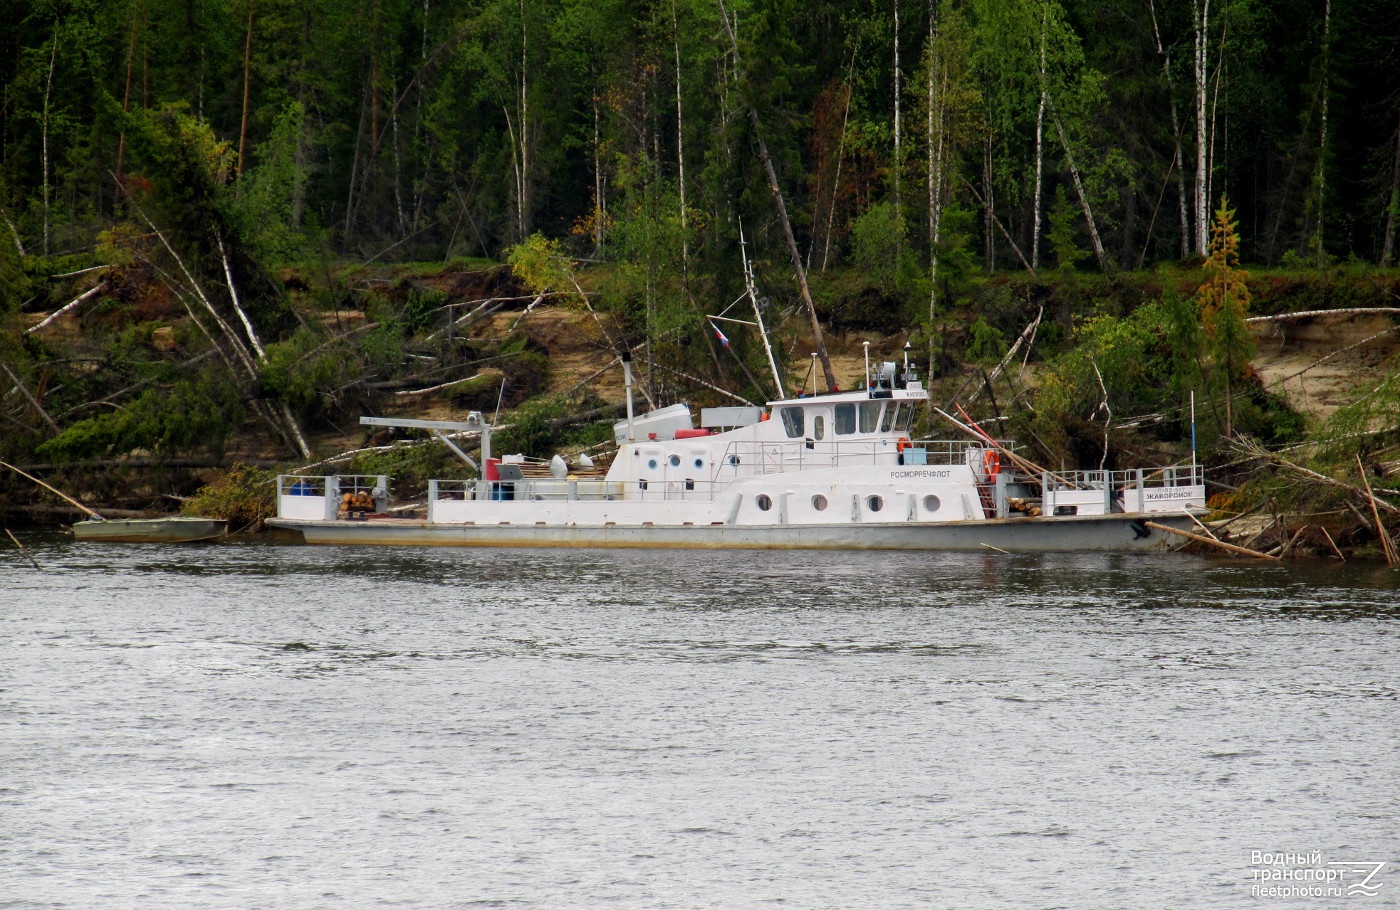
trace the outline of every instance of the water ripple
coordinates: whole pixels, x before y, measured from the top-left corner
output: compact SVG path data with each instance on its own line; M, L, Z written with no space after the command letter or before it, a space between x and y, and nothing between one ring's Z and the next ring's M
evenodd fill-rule
M1318 849L1335 859L1387 856L1400 823L1394 729L1400 662L1400 574L1359 568L1251 566L1227 561L1112 555L852 554L356 549L261 546L163 548L83 545L55 540L35 544L46 573L8 573L0 616L0 805L4 805L0 906L189 908L572 907L918 907L1247 906L1250 849Z

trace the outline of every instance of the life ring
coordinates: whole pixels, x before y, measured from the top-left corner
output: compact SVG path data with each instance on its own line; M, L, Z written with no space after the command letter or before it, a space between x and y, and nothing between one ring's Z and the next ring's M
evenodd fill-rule
M989 449L984 452L983 460L985 473L989 481L994 480L999 473L1000 467L1000 462L999 453L993 449Z
M907 437L900 437L897 442L897 452L901 453L907 449L912 447L912 441Z

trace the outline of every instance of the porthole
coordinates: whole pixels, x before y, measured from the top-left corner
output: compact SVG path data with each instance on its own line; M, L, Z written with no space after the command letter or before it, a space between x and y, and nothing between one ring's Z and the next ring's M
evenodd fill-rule
M923 497L923 506L926 511L931 512L937 512L941 506L941 500L935 495L929 494Z
M759 494L755 500L757 507L762 511L769 511L772 507L773 503L771 497L767 494Z
M703 458L695 458L693 463L696 469L702 469L704 465Z
M817 494L812 497L811 502L813 509L817 511L824 511L828 506L828 500L823 494Z
M647 464L649 469L654 470L658 467L658 463L656 459L653 458L648 460Z
M731 465L737 465L740 463L740 459L738 455L730 455L728 458L728 463Z
M883 507L883 498L878 495L872 495L866 498L867 509L871 512L879 512Z
M678 467L680 463L680 459L679 455L673 454L669 458L669 464L673 467Z

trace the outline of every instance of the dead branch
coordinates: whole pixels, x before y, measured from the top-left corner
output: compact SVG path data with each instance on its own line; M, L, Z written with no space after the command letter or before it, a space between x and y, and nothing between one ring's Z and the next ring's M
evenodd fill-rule
M106 264L103 264L66 273L52 275L48 276L48 280L54 281L77 276L95 271L101 271L112 267Z
M453 380L433 386L419 389L398 391L393 393L395 397L413 397L425 395L448 388L465 383L470 382L481 377L482 374L478 373L469 377Z
M532 313L536 306L540 304L544 299L544 295L542 294L535 297L531 303L524 309L511 325L509 331L513 333L516 329L525 318Z
M1037 315L1022 332L1002 359L990 373L988 381L994 381L1005 369L1014 358L1017 352L1028 339L1034 336L1043 317L1044 309L1043 304L1039 309ZM975 402L982 392L980 388L973 393L969 401L969 406ZM1027 348L1027 357L1029 354L1029 348Z
M1325 527L1319 525L1319 528L1336 555L1343 563L1347 560Z
M55 434L61 433L61 428L47 412L19 378L8 365L0 363L1 367L13 382L15 387L51 428Z
M190 288L209 312L234 351L250 379L257 377L257 371L250 354L237 335L218 312L193 276L189 269L165 236L137 203L128 195L128 202L147 224L151 229L183 273Z
M1231 525L1252 514L1259 511L1265 507L1267 503L1261 502L1216 526L1217 531L1224 531Z
M479 318L491 315L501 308L505 301L525 298L488 298L483 301L471 301L480 304L466 314L455 319L452 324L453 331L469 326ZM437 330L425 337L424 342L433 342L439 335L443 334L443 330ZM459 305L455 304L440 309L451 309Z
M654 368L702 386L731 399L749 406L755 406L753 402L699 378L659 364L651 364Z
M232 306L243 325L249 340L260 361L266 362L266 353L251 322L240 304L239 297L234 283L228 258L221 237L216 235L216 241L220 254Z
M26 334L32 334L46 327L65 314L71 311L87 300L106 289L107 285L105 280L54 312L35 325L26 330Z
M1038 274L1022 253L1020 249L999 218L994 215L993 220L996 226L1012 249L1025 269L1038 281ZM973 184L968 181L966 177L961 177L962 183L972 193L979 205L985 206L984 200Z
M1151 521L1144 521L1145 526L1164 532L1180 536L1199 543L1223 549L1230 552L1262 559L1279 561L1279 557L1270 555L1210 538L1177 529L1166 525Z
M1400 314L1400 308L1394 307L1378 307L1372 308L1360 307L1328 310L1314 310L1263 316L1249 317L1244 320L1246 324L1273 321L1284 321L1323 316L1381 315L1386 314L1392 315Z
M1284 377L1268 385L1281 385L1308 372L1329 360L1346 352L1365 345L1387 334L1400 330L1400 326L1392 326L1345 347L1333 351L1319 359L1303 369Z
M1365 490L1300 466L1275 453L1270 452L1254 444L1237 439L1234 443L1236 448L1248 455L1265 459L1318 482L1344 490L1363 500L1374 500L1379 507L1392 514L1400 514L1400 508L1369 494Z
M1373 516L1382 547L1382 551L1386 559L1387 565L1393 567L1397 564L1397 557L1386 529L1380 518L1377 506L1378 501L1372 491L1362 462L1359 455L1355 455L1358 470L1364 485L1366 494L1371 506Z
M1283 546L1280 552L1280 558L1287 558L1291 553L1294 547L1306 530L1306 525L1299 528Z
M10 464L0 461L0 467L6 467L53 493L97 520L105 520L104 517L61 491L36 477Z
M1109 437L1112 420L1112 413L1107 390L1100 370L1095 359L1091 356L1091 361L1103 395L1103 399L1095 413L1100 409L1105 412L1104 441L1099 470L1103 471L1106 465L1107 453L1109 449Z

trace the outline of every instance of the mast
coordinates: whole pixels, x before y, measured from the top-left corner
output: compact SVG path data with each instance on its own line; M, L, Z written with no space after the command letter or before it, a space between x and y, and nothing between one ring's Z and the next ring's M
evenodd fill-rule
M746 289L754 310L757 325L774 379L777 398L782 399L784 395L783 385L763 319L760 306L756 294L752 265L747 256L746 245L741 219L739 225L740 244Z

